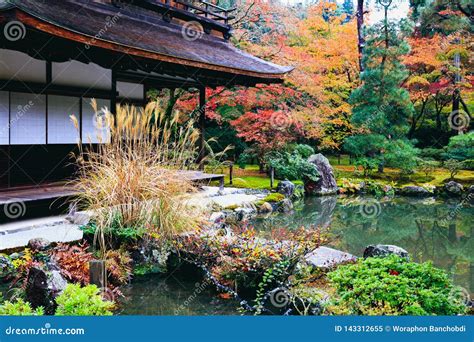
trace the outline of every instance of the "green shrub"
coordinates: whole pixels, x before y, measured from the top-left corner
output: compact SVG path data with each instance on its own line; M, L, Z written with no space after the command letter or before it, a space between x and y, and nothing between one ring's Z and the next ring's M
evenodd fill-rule
M418 158L417 157L419 150L413 146L411 142L403 140L396 140L387 144L384 156L384 165L391 167L399 168L403 174L409 174L413 173L417 165Z
M465 169L470 170L474 170L474 159L469 159L464 161L464 165L463 165Z
M236 163L241 169L245 169L247 165L251 164L253 161L257 160L257 156L256 155L253 151L247 150L244 151L244 152L240 154L238 158Z
M314 150L309 145L289 145L285 151L273 152L266 155L266 160L268 165L274 168L275 172L275 176L279 179L298 180L308 179L316 182L319 178L319 174L315 166L307 161L308 155L314 154Z
M427 178L436 170L436 168L440 166L438 161L432 160L428 160L420 159L418 165L418 169L422 172L424 173Z
M443 164L443 167L447 169L449 171L450 175L450 179L453 180L458 173L464 168L464 162L453 159L448 159L450 160L446 160Z
M119 222L119 220L113 220L108 228L104 229L104 233L108 236L113 244L117 246L117 248L125 244L132 244L140 240L145 236L146 232L145 228L141 227L136 228L132 227L122 227ZM94 241L94 237L97 232L97 227L95 223L91 222L86 225L79 228L83 231L84 238L90 242Z
M373 258L361 259L355 264L341 266L334 271L328 274L328 278L335 287L337 296L330 307L330 311L337 314L366 315L449 315L462 314L466 312L466 304L457 296L458 292L444 271L436 268L430 263L418 264L396 256L390 256L385 258Z
M56 298L56 302L58 306L56 311L56 315L63 316L105 316L112 315L111 309L115 306L113 302L103 300L99 293L99 289L94 285L90 285L82 287L78 284L68 284L63 293Z
M0 316L39 316L44 315L44 311L42 307L36 308L38 309L33 310L28 302L23 301L23 299L18 299L14 302L6 301L0 306Z
M355 159L354 164L354 165L357 171L360 168L362 168L364 177L368 177L379 165L380 164L380 160L374 158L370 158L360 157Z
M308 158L315 153L314 149L310 146L305 144L299 144L294 146L294 152L295 152L301 156L303 158Z
M460 161L466 161L464 160L474 159L474 131L463 135L458 135L451 137L449 142L446 148L446 151L443 156L447 159L452 159Z
M429 148L425 148L420 150L420 157L424 159L430 159L439 161L443 160L443 155L445 151L443 149Z

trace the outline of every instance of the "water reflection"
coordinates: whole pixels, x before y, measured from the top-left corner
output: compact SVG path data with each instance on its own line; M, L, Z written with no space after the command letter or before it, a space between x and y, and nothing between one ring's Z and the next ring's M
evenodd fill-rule
M205 282L201 279L195 279L184 274L173 274L169 275L151 275L139 277L135 279L130 286L126 287L122 290L124 297L116 314L125 315L236 315L240 313L237 310L239 304L233 300L224 300L217 297L213 286Z
M274 215L264 220L260 219L255 224L258 229L269 229L273 227L285 227L289 229L305 226L331 227L330 231L336 237L333 246L360 256L368 244L395 244L409 251L415 261L423 261L432 260L435 265L446 270L452 277L455 282L474 293L474 237L473 230L474 208L473 204L463 200L437 200L433 198L420 199L395 197L378 199L367 197L326 197L324 198L309 198L295 206L295 213L286 215Z

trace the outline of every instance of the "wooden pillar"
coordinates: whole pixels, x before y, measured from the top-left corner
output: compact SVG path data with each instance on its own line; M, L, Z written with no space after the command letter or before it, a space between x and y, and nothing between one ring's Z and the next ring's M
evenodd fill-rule
M52 83L52 62L50 61L46 61L46 84L41 93L46 95L45 96L45 135L46 139L45 144L47 145L49 140L48 131L49 131L48 126L49 128L49 103L48 105L49 99L49 88L51 87Z
M198 123L200 132L199 143L199 154L198 161L200 170L204 170L205 147L205 114L206 98L205 87L199 88L199 109L198 113L199 113Z
M115 115L116 114L117 98L117 77L116 73L114 69L112 69L111 82L111 93L112 91L111 98L111 105L110 112Z

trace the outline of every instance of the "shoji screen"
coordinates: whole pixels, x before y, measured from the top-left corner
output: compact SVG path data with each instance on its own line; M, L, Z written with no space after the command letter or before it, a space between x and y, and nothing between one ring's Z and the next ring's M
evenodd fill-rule
M105 128L98 129L97 121L97 117L91 105L91 98L84 98L82 105L82 139L83 143L97 143L101 142L103 143L108 142L108 138L109 134L108 130ZM111 104L110 100L96 99L97 105L99 111L106 107L109 109ZM99 116L101 115L99 112Z
M39 144L46 144L46 116L45 97L46 96L26 93L19 93L11 92L10 115L10 139L12 145Z
M8 145L9 143L9 93L4 91L0 91L0 145Z
M79 139L79 131L74 125L70 118L70 115L74 115L79 121L80 115L80 98L54 95L48 95L48 144L76 144Z

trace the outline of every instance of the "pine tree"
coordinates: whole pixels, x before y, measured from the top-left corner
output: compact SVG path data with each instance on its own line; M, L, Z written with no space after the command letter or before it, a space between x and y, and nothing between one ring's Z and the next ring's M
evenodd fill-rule
M367 171L379 167L379 171L383 172L383 165L403 168L401 169L407 171L413 170L415 163L416 150L406 137L409 130L409 119L414 109L407 91L401 85L408 75L407 71L400 58L409 52L409 47L404 38L409 29L408 22L392 23L385 19L385 22L375 25L368 30L366 46L364 50L363 62L365 69L361 76L362 85L351 94L350 101L353 107L352 123L359 134L346 139L345 149L355 155L359 164Z

